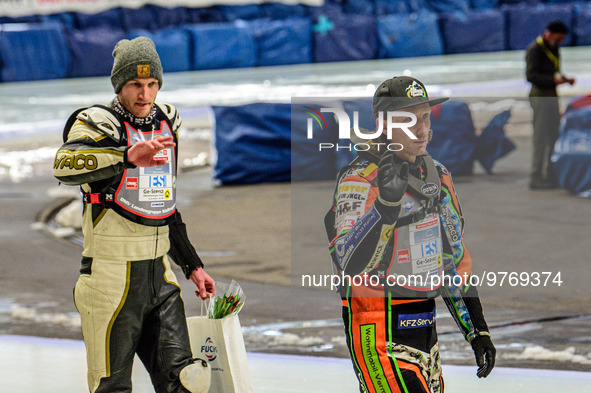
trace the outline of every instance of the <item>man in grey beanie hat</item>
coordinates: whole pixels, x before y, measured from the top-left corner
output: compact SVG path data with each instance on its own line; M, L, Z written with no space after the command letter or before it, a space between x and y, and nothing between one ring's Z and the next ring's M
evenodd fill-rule
M115 47L113 53L114 61L111 76L111 82L114 88L115 93L119 93L122 87L129 81L137 77L139 78L154 77L162 88L162 68L160 60L154 44L148 37L139 37L130 41L126 39L119 41Z
M64 131L64 143L57 153L53 173L63 184L80 186L83 197L83 224L84 242L80 275L74 290L75 304L81 315L82 331L87 350L88 380L90 393L111 392L130 392L133 360L136 353L148 371L157 393L205 393L210 387L210 368L205 360L192 359L183 300L180 295L180 288L170 265L170 260L180 265L186 277L195 283L198 296L205 299L215 294L215 281L204 271L203 263L188 238L187 231L175 203L178 148L178 132L181 120L176 109L168 104L157 104L155 100L162 83L162 68L154 43L144 36L131 40L121 40L113 51L114 62L111 78L116 96L107 106L97 105L75 111L67 121Z

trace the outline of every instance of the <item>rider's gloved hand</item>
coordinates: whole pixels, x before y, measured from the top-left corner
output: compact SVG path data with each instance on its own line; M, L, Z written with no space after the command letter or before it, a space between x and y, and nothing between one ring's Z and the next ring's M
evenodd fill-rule
M394 162L394 152L389 151L383 155L378 165L377 179L379 188L378 203L376 207L388 222L392 223L397 219L400 208L401 201L407 188L409 172L409 164L405 161L400 167L399 173Z
M478 367L477 374L478 378L486 378L490 373L494 367L495 364L496 350L489 335L482 335L476 337L471 341L471 345L473 349Z

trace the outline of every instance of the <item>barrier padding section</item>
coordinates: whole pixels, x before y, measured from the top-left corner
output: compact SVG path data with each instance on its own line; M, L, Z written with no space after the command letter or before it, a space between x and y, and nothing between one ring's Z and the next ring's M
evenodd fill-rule
M505 136L504 127L511 115L510 110L506 110L496 115L495 115L483 129L481 133L478 137L475 152L475 157L483 167L488 174L491 174L495 161L503 157L516 149L516 145Z
M173 26L179 26L187 22L188 18L187 9L184 7L175 7L171 8L158 6L154 5L147 5L146 7L150 10L155 20L157 30L158 29L162 29Z
M66 77L70 59L70 55L63 27L57 23L45 23L43 24L8 24L0 25L0 62L1 66L0 79L5 82L62 78Z
M15 23L39 23L40 21L39 16L37 15L28 15L24 16L16 17L0 16L0 24Z
M141 36L145 36L151 39L155 45L161 61L164 72L174 72L189 71L191 68L191 59L190 54L191 48L190 35L187 30L174 27L169 27L157 31L153 33L142 30L134 30L130 31L127 38L132 39Z
M591 4L577 4L574 8L573 32L575 44L579 46L591 45Z
M498 51L503 51L505 46L505 21L503 13L497 10L492 10L488 11L477 11L465 13L456 13L444 15L441 19L441 25L442 33L445 49L445 53L449 54L481 52Z
M591 94L587 94L589 95L584 95L576 96L570 100L565 111L566 112L567 112L581 108L591 106Z
M376 27L375 18L370 16L360 15L347 15L340 12L319 13L314 19L315 22L313 26L314 38L314 51L313 58L314 62L324 62L351 61L372 59L376 58L377 48Z
M292 181L334 180L341 166L348 164L355 156L347 150L336 151L336 148L320 149L320 143L336 145L338 142L338 127L334 117L331 113L321 113L321 105L312 104L308 105L294 104L291 109L291 177ZM312 120L312 139L308 138L308 121L315 112L323 115L318 121ZM350 141L346 140L341 143L349 145Z
M118 30L123 29L123 25L121 15L121 8L116 8L93 14L81 13L80 12L74 13L74 19L76 24L79 29L85 29L93 27L107 27Z
M137 9L121 8L120 11L122 24L124 29L127 31L134 29L155 31L159 27L151 9L146 6Z
M263 104L260 103L234 107L222 106L213 106L215 117L214 145L217 152L217 158L214 166L213 177L222 184L247 184L286 181L290 181L290 145L291 109L289 104Z
M113 63L112 51L118 41L127 37L123 30L110 28L105 26L97 27L80 30L72 30L68 31L67 39L72 59L68 71L67 77L79 77L106 76L110 75L112 69Z
M435 159L441 162L453 175L469 175L473 173L474 154L476 149L477 139L473 122L470 110L467 104L463 102L450 100L443 103L432 108L431 123L431 127L433 131L432 139L429 143L427 149L430 155Z
M573 11L572 6L568 4L562 5L540 5L532 7L522 6L510 6L505 9L506 15L507 31L506 36L508 41L507 46L507 50L521 50L526 48L536 37L542 33L549 22L556 20L561 20L572 32L573 18ZM567 34L563 46L569 46L572 41L572 34Z
M191 33L192 41L192 64L193 70L251 67L256 64L256 48L254 39L246 22L240 21L233 23L225 23L194 25L186 25L187 30Z
M426 3L429 8L437 13L467 12L470 8L470 0L426 0Z
M219 7L215 6L199 8L191 8L187 9L187 23L191 24L204 23L213 23L226 22L227 20L223 12Z
M495 9L499 7L500 0L471 0L470 3L470 7L475 10L486 10Z
M368 16L376 14L376 0L347 0L343 5L343 11L348 14L361 15L368 15Z
M372 113L372 98L365 99L358 99L350 101L343 101L342 105L345 112L349 117L351 124L354 124L354 115L357 111L357 126L368 131L372 131L376 129L376 121ZM336 167L339 169L353 160L357 155L353 152L348 152L343 150L337 153L336 162Z
M308 18L291 18L280 21L275 21L267 19L257 20L250 22L249 26L257 44L257 66L267 66L297 64L307 63L311 63L311 20Z
M420 12L404 15L391 15L381 16L377 18L377 27L379 46L379 58L390 58L413 57L433 55L439 55L444 54L443 43L439 28L437 14L427 11Z
M242 19L243 20L251 20L256 19L261 17L261 10L259 4L246 4L242 5L232 5L220 6L221 10L225 16L226 20L231 21Z
M376 15L404 14L408 14L414 12L418 12L428 8L427 4L427 0L399 0L395 1L389 0L376 0Z
M60 23L68 29L72 29L77 28L75 17L74 13L66 12L61 13L42 15L40 16L40 20L42 23L55 22Z
M557 178L561 187L581 196L591 197L591 108L587 107L583 107L578 109L567 112L563 117L561 124L561 131L560 136L555 145L552 160Z
M264 3L260 5L262 15L269 18L278 20L290 18L306 17L310 15L305 5L295 4L291 5L280 3Z

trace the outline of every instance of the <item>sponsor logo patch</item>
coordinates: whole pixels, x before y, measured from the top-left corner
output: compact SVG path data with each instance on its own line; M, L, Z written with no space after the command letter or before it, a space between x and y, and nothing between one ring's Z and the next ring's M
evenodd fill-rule
M136 177L131 177L126 179L126 189L138 189L138 178Z
M397 251L397 259L398 263L406 263L410 262L410 251L407 249L403 250L401 250Z
M398 329L410 329L433 326L435 321L435 312L424 312L426 313L410 314L398 314Z

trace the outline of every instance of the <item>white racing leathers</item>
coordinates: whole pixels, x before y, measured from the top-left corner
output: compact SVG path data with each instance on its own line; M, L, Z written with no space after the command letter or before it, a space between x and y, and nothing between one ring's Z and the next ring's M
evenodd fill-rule
M90 392L131 392L131 376L133 359L136 352L144 364L158 393L188 392L178 377L184 367L200 363L193 361L188 338L184 308L176 278L170 267L169 258L181 266L186 276L203 264L188 239L185 226L175 206L176 164L178 143L177 132L181 122L176 109L169 105L157 105L155 119L148 124L135 125L109 107L95 106L75 112L70 118L64 131L64 143L55 155L54 174L64 184L80 186L84 197L83 227L84 239L81 273L75 287L74 298L82 319L82 331L87 350L88 380ZM162 165L150 168L137 168L126 162L126 152L135 142L155 138L162 135L172 135L177 146L159 153Z

